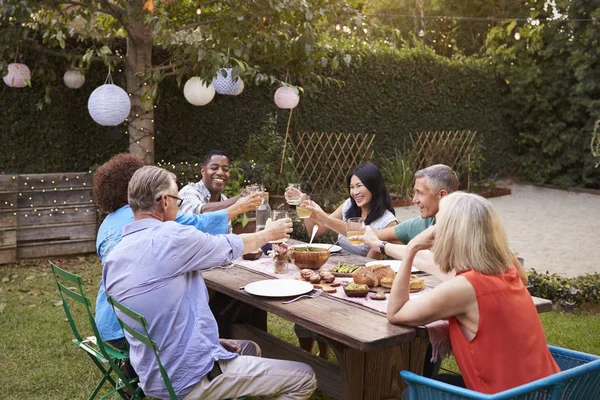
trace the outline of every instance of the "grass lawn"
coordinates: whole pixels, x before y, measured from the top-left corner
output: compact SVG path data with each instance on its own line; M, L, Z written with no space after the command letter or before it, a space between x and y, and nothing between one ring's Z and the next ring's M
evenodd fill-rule
M46 260L27 260L16 264L0 266L0 399L17 399L21 400L46 399L87 399L100 378L99 372L87 357L72 342L72 333L66 320L57 289ZM600 355L600 335L596 332L600 322L600 315L581 315L552 312L541 315L549 343L554 345ZM56 264L67 270L82 275L86 284L86 293L94 300L96 295L101 271L100 263L95 255L91 256L53 259ZM292 324L270 314L269 319L270 332L287 341L297 344ZM452 360L445 360L444 367L454 370L455 366ZM316 393L312 399L329 399L324 394Z

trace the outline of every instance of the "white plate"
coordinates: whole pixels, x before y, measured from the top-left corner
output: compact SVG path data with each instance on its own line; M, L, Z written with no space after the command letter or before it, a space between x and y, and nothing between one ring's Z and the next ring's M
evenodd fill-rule
M396 273L400 267L402 263L402 261L396 260L385 260L380 261L374 261L364 264L368 267L372 265L389 265ZM418 272L421 270L419 270L413 266L412 265L411 272Z
M327 249L329 248L330 252L330 253L334 253L339 252L343 249L340 246L336 245L327 244L321 243L314 243L309 245L309 244L296 245L293 247L313 247Z
M253 282L245 286L245 291L253 295L269 297L281 297L296 296L310 292L314 288L311 283L304 281L288 279L271 279L267 280L264 280Z

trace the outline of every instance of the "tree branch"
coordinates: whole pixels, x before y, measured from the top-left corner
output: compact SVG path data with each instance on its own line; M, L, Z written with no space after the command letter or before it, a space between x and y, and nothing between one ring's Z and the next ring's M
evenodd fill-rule
M89 5L76 1L68 0L60 2L62 3L62 4L75 6L80 7L89 8ZM94 11L112 16L117 19L119 19L117 15L116 16L114 12L104 9L100 8L98 8Z
M79 59L83 58L83 55L68 53L70 52L53 50L42 46L35 42L31 41L24 42L27 47L36 52L49 55L58 57ZM114 61L121 59L121 56L107 56L107 60ZM104 59L96 56L91 58L91 61L98 62L103 62Z
M126 14L126 10L112 3L107 0L99 0L100 5L101 4L108 9L117 20L122 23L122 17Z

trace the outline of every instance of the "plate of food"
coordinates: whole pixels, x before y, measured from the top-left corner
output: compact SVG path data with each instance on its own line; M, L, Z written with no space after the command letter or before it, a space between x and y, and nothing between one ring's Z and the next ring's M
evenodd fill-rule
M388 265L395 271L393 272L397 272L400 267L402 263L402 261L398 260L382 260L380 261L374 261L366 263L365 266L370 267L368 266L377 265ZM421 272L416 267L412 266L411 271L412 273L417 272Z
M293 246L297 248L304 247L314 247L324 249L329 249L330 253L334 253L339 252L343 249L340 247L341 246L322 243L314 243L310 244L306 244L296 245Z
M310 282L297 280L285 279L268 279L250 283L244 286L245 291L253 295L268 297L285 297L302 295L312 291L314 287Z

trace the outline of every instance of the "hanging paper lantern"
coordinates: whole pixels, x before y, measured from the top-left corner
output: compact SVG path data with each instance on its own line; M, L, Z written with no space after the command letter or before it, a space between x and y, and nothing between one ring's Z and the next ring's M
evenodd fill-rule
M243 92L245 85L243 80L239 79L240 85L239 83L238 91L233 95L237 96L241 94Z
M243 90L244 85L243 80L239 77L233 80L233 68L225 68L218 72L216 76L213 80L213 84L215 89L217 93L225 95L239 95ZM226 71L226 77L223 76L223 71Z
M275 103L279 108L286 109L292 109L296 107L299 102L299 98L298 89L290 87L284 87L279 88L275 93L274 97Z
M122 123L129 115L131 107L130 99L126 91L114 84L105 84L95 89L90 96L88 102L88 108L90 115L94 121L103 126L116 126Z
M184 88L184 96L188 102L196 106L202 106L208 104L214 98L215 92L215 87L211 84L205 85L201 78L197 77L192 77L185 83Z
M6 85L10 87L21 88L26 86L31 77L31 73L29 69L25 64L17 63L12 63L8 65L8 73L3 79Z
M85 82L85 76L77 69L70 69L65 72L63 79L64 82L67 87L73 89L77 89L81 87Z

